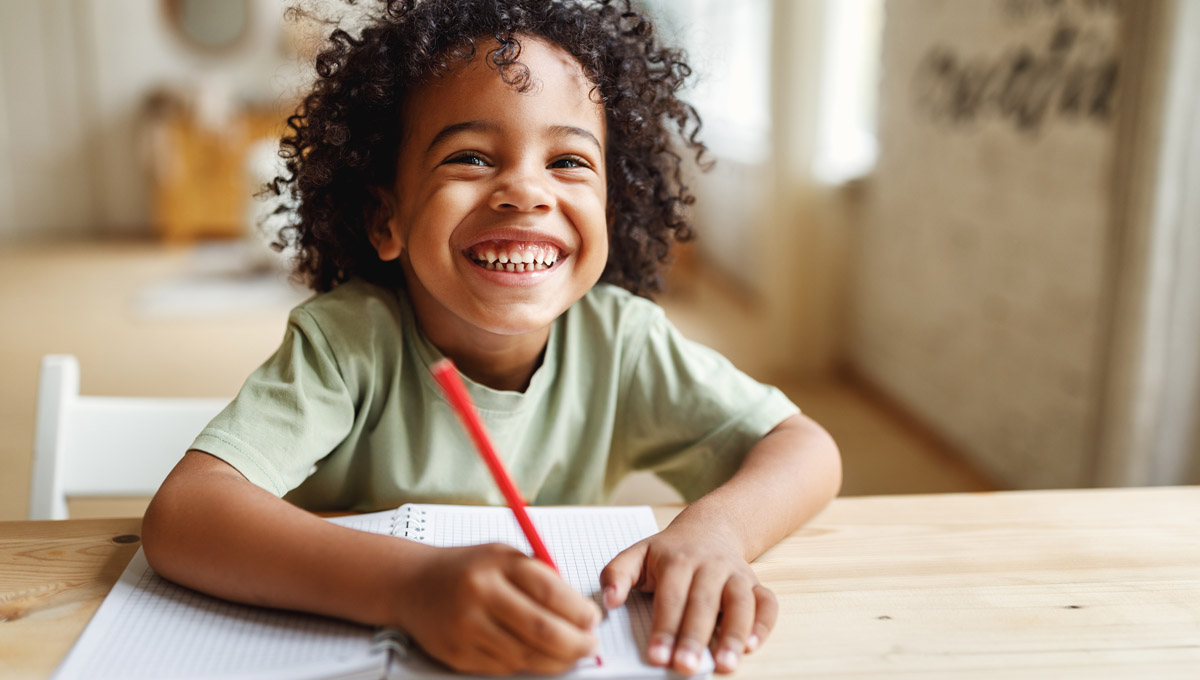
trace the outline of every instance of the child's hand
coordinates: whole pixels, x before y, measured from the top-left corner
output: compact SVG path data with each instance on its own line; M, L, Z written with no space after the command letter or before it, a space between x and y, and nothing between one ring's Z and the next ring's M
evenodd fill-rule
M616 556L601 574L604 605L609 608L621 606L632 587L655 594L648 658L653 665L670 666L683 673L695 673L698 669L703 648L713 639L717 672L729 673L735 670L743 653L751 652L761 645L773 627L777 616L777 604L774 594L759 583L753 571L736 549L737 544L730 532L673 525L662 532L639 542Z
M400 605L408 610L403 615L408 633L430 654L463 673L510 674L517 672L560 673L570 669L577 660L595 653L597 640L592 630L602 617L594 602L574 590L550 567L504 544L436 549L418 570Z

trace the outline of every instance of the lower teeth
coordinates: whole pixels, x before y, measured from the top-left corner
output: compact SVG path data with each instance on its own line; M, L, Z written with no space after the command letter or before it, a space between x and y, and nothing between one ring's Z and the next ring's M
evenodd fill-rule
M484 268L493 271L521 272L528 271L539 271L549 269L553 264L529 263L518 264L512 263L489 262L476 260L475 263Z

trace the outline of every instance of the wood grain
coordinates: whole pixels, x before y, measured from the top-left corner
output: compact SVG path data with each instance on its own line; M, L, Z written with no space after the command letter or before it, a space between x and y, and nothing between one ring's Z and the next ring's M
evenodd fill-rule
M0 678L45 678L51 674L79 635L140 544L141 518L125 519L77 520L54 522L0 522Z
M762 556L753 566L780 601L780 621L765 647L746 658L737 678L1066 678L1200 678L1200 488L1150 489L986 493L837 499L815 520ZM139 544L114 543L115 536L138 534L138 519L0 524L0 664L0 678L45 678L53 671ZM660 525L669 521L678 509L657 508Z
M756 561L756 571L781 599L781 617L769 644L746 660L741 676L761 678L846 677L994 678L1075 677L1102 678L1198 678L1200 667L1200 488L962 494L838 499L817 519Z

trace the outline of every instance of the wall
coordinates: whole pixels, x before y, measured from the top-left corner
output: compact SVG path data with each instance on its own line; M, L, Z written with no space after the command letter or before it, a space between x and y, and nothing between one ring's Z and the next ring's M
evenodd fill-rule
M868 187L853 277L850 362L854 370L895 398L1001 482L1021 488L1083 485L1090 479L1097 410L1103 385L1103 337L1109 306L1105 295L1111 234L1120 18L1117 3L1101 0L994 0L965 3L943 0L889 2L884 32L879 165Z
M139 235L150 231L145 162L139 156L137 120L145 95L155 87L218 84L240 99L269 100L279 97L290 75L278 50L285 0L254 0L246 39L226 54L214 55L193 48L173 34L159 0L39 0L39 2L0 2L0 242L98 234Z
M0 240L25 235L68 236L84 231L94 207L94 192L88 167L85 104L79 78L80 53L76 36L77 18L70 0L46 0L42 2L0 2Z

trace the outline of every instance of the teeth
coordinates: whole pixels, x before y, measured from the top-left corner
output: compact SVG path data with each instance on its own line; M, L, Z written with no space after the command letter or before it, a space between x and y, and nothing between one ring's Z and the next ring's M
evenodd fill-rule
M543 264L531 263L527 264L513 263L512 262L504 264L497 262L487 262L477 261L478 264L484 268L493 271L504 271L517 273L531 271L540 271L548 269L551 265L549 264Z
M544 270L554 265L558 257L557 249L536 243L515 243L511 245L498 244L484 245L482 249L474 251L470 256L479 265L489 270L496 271L523 272Z

